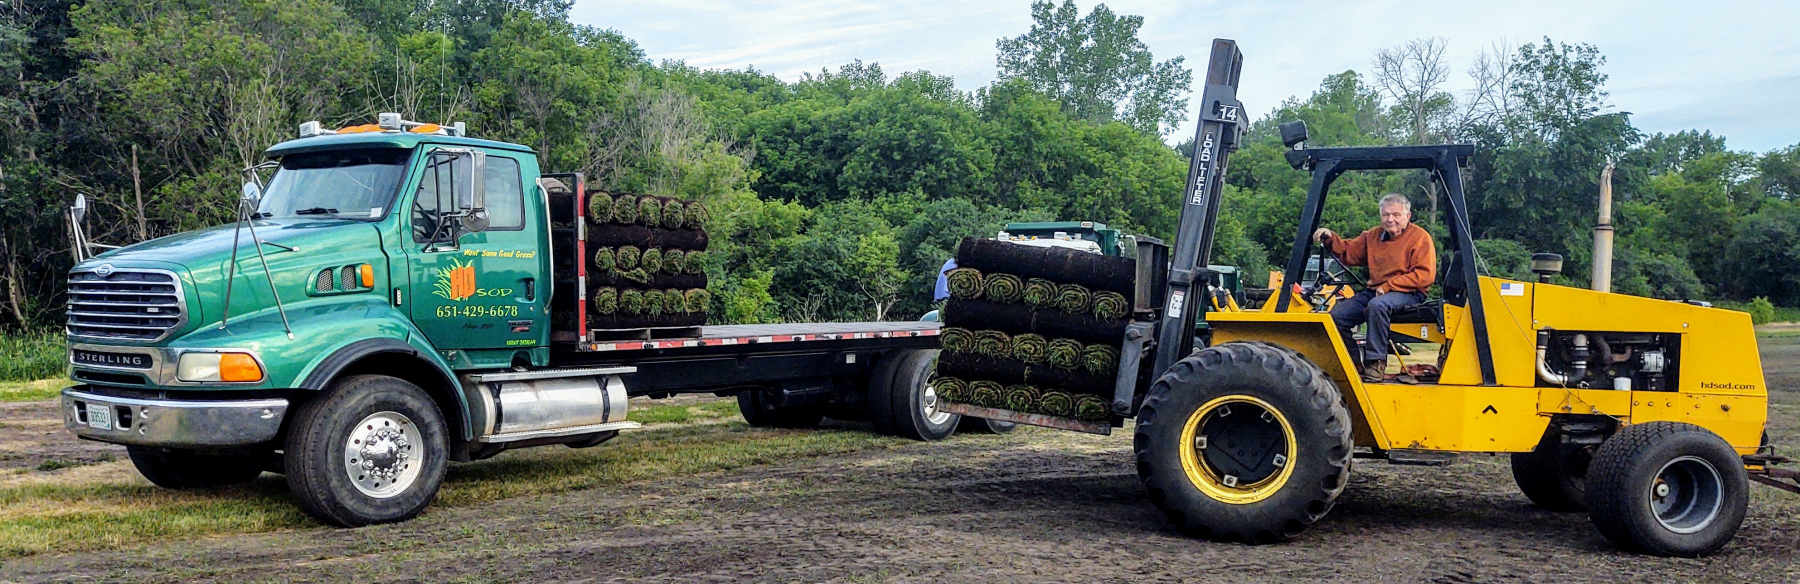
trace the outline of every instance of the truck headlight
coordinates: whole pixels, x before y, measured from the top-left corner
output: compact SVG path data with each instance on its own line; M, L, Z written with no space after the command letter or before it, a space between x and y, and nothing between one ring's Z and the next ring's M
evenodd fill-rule
M232 382L251 382L263 380L264 372L254 357L248 353L238 352L195 352L182 354L179 358L177 376L180 381L199 382L217 381Z

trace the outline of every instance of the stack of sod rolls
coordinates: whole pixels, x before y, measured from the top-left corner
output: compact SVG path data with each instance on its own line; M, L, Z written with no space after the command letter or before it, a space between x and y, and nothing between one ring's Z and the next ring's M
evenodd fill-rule
M590 262L587 296L591 300L590 326L599 329L694 326L704 324L710 300L705 272L709 211L703 204L662 197L589 191L587 246Z
M946 328L941 331L941 351L933 386L940 399L984 407L1091 421L1107 421L1125 326L1130 315L1135 261L1063 248L1038 247L969 237L960 244L956 259L959 267L946 274L951 297L943 311Z

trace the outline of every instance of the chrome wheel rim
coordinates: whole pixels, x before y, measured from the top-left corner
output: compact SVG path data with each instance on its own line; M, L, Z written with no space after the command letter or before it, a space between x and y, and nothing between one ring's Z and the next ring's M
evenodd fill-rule
M934 425L942 425L948 422L952 414L948 412L939 411L936 407L937 403L937 394L930 384L926 384L921 391L921 408L927 423Z
M423 448L424 443L417 427L406 415L391 411L382 411L367 416L352 429L344 443L344 463L347 476L356 489L365 495L376 498L393 497L405 491L415 483L422 470Z
M1696 456L1682 456L1672 460L1662 466L1649 487L1649 505L1654 516L1662 527L1677 534L1691 534L1709 527L1720 513L1723 501L1723 483L1720 473L1710 462Z

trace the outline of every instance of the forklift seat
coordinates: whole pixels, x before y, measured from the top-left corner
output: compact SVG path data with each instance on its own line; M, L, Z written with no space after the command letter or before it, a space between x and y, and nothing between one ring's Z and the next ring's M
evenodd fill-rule
M1430 299L1423 302L1399 308L1390 313L1390 322L1397 324L1433 324L1442 325L1443 299Z

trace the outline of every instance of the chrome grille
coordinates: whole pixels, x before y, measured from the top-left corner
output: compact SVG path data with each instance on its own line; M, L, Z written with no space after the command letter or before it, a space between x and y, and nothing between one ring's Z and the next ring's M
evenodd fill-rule
M68 280L67 333L74 337L152 341L160 340L185 321L185 304L178 280L170 272L158 270L117 269L104 277L92 271L71 272Z
M340 280L340 285L342 289L346 291L356 289L359 285L359 279L356 273L356 266L346 266L341 269Z
M333 275L334 271L328 268L321 271L316 275L314 288L316 292L328 292L334 290Z

